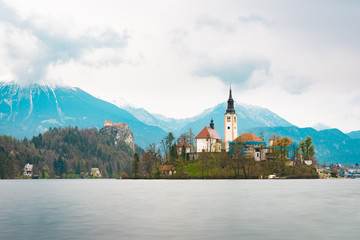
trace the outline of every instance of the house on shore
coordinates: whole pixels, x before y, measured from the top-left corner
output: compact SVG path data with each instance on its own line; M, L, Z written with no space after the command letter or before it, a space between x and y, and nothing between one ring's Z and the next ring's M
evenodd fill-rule
M163 176L173 176L171 175L176 174L176 170L175 170L173 165L160 165L159 167L160 175Z
M90 175L94 177L99 177L100 179L101 175L99 168L91 168L91 170Z
M25 176L32 177L33 173L33 166L35 165L27 163L24 168L24 170L23 175Z

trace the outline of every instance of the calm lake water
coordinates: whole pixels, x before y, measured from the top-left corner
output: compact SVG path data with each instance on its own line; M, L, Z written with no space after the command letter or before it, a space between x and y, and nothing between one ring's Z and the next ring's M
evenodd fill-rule
M277 239L360 239L360 180L185 180L5 180L0 182L0 240L21 239Z

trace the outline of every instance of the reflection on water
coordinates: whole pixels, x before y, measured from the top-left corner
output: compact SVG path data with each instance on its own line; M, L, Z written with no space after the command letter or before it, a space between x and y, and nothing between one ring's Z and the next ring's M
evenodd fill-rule
M360 180L211 180L45 180L7 180L0 182L0 239L278 239L356 239L360 234L360 214L359 210L360 202Z

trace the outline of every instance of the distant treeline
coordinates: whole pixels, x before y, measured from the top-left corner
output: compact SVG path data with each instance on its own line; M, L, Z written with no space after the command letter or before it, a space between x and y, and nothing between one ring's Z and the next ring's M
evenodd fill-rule
M17 139L10 136L0 136L0 179L22 177L25 164L29 163L34 165L33 174L39 176L39 178L52 178L57 176L69 178L76 177L89 173L91 168L99 168L103 177L118 177L122 174L131 174L131 161L134 155L134 150L127 145L124 141L119 141L115 145L114 136L102 130L98 131L96 128L79 130L77 127L68 127L64 128L53 128L43 134L34 137L30 140L26 138L22 140ZM141 155L144 151L136 146L135 151Z

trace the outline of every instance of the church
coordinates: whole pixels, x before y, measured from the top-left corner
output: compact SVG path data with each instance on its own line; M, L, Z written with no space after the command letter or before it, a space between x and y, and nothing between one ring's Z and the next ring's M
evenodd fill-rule
M232 97L232 91L230 86L229 97L227 103L227 107L226 111L224 115L224 140L222 145L222 140L220 136L215 129L213 120L211 120L209 127L205 126L202 130L196 137L196 152L219 152L223 151L229 152L229 142L231 142L238 137L237 117L234 106L234 101Z
M223 141L214 127L214 122L212 118L209 126L205 126L199 134L195 137L196 141L196 153L207 152L229 152L230 156L233 156L234 147L241 143L243 144L243 152L246 157L252 158L256 161L270 160L272 159L269 154L271 151L271 147L276 148L280 147L279 139L275 140L270 138L270 147L266 147L266 142L252 133L244 133L238 136L238 118L234 106L234 100L232 96L232 91L230 87L226 110L224 114L224 139ZM291 140L292 139L287 138L287 146L286 144L287 154L290 160L293 156L291 150L298 147L296 143Z

